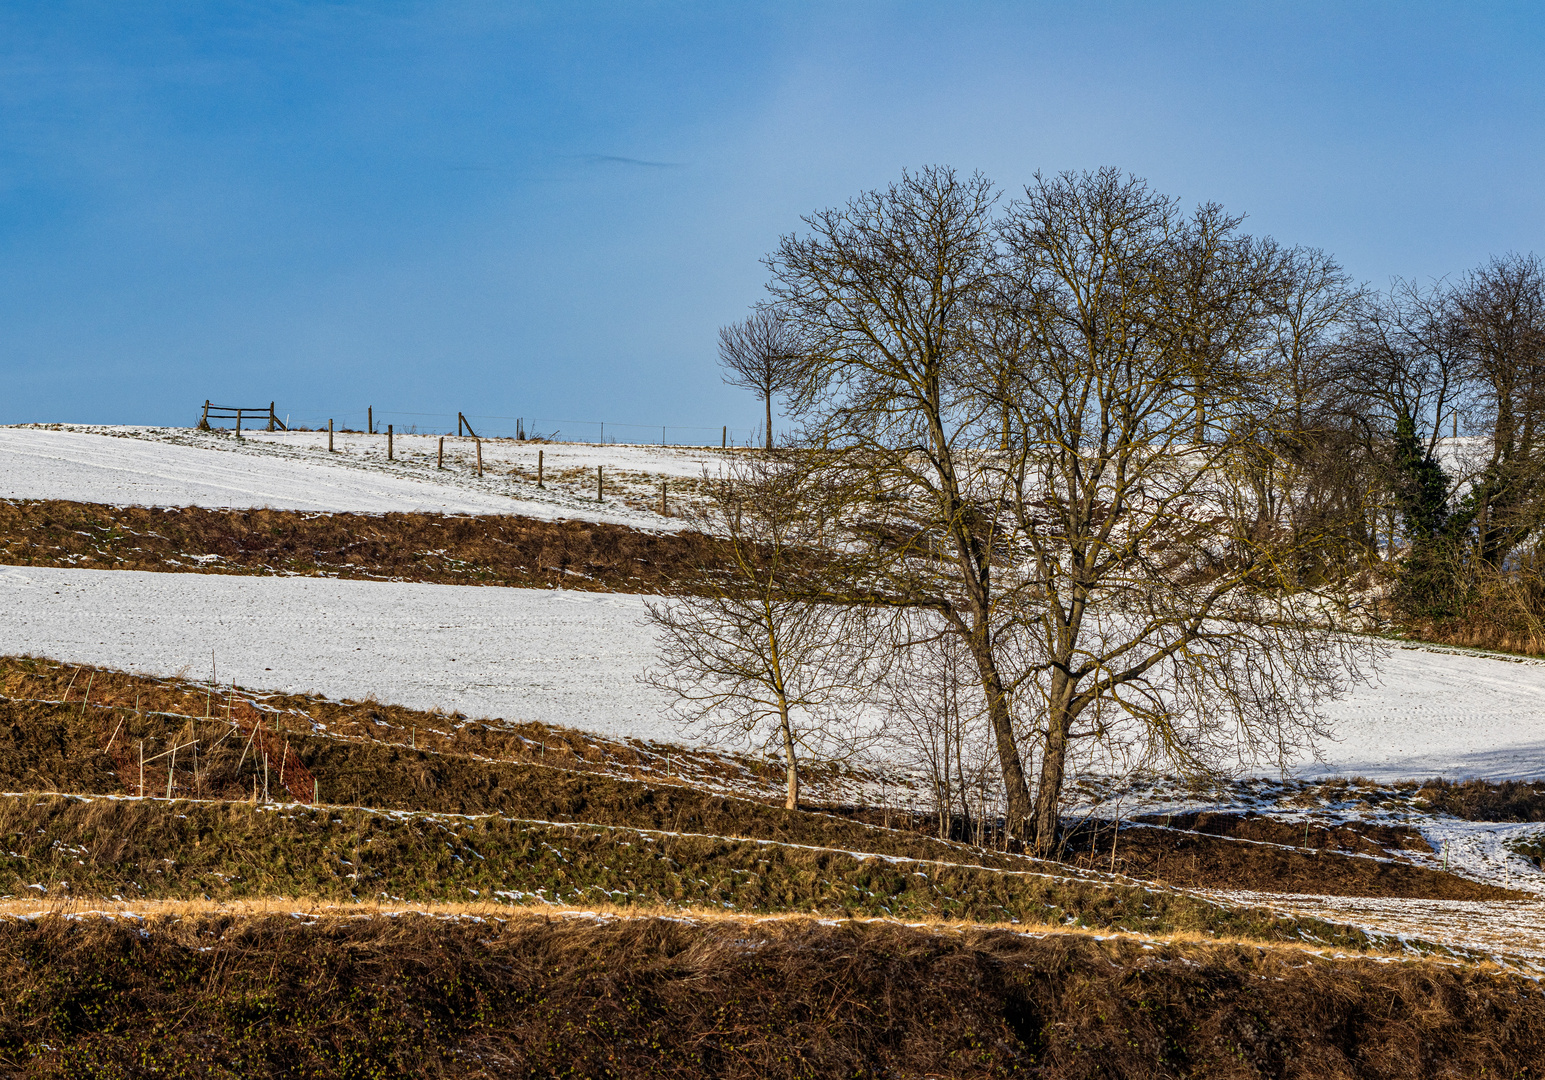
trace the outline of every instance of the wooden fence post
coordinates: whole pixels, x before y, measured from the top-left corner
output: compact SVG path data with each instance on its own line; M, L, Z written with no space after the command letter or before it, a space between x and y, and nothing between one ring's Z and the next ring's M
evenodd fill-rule
M235 438L241 439L241 429L242 411L239 407L236 411Z
M388 461L393 460L394 453L393 448L393 425L388 423L387 438L387 451Z
M373 423L373 406L367 406L367 434L374 434Z
M328 433L329 437L328 442L328 453L334 452L334 421L330 417L329 422Z
M604 489L603 466L597 465L597 498L598 502L604 501Z
M660 502L661 508L660 512L662 516L666 516L668 508L667 503L667 482L662 479L661 488L661 498Z
M208 425L208 413L210 406L210 401L206 399L204 406L200 424L200 429L207 429Z
M727 425L725 425L722 430L721 437L721 449L727 448Z
M443 469L443 461L444 437L440 437L438 442L437 465L437 469Z
M267 430L272 433L275 429L276 421L275 402L271 401L270 406Z
M544 463L544 451L539 449L537 476L537 486L540 488L544 487L543 477Z
M477 475L482 478L483 472L483 459L480 439L475 440L477 456Z

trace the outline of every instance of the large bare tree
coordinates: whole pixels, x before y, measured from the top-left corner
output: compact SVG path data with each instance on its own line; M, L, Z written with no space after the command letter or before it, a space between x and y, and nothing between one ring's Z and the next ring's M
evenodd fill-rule
M1357 648L1331 630L1341 598L1332 584L1309 589L1291 573L1308 548L1327 539L1295 528L1291 500L1263 500L1262 474L1276 468L1274 435L1289 424L1289 378L1274 347L1273 320L1294 280L1277 249L1237 234L1237 222L1206 206L1188 219L1140 180L1106 170L1036 179L1004 219L999 303L1018 325L1009 359L1018 375L1007 403L1017 418L1015 446L1003 469L1012 486L1013 544L1032 589L1020 593L1020 624L1036 658L1018 692L1039 699L1041 767L1035 802L1034 840L1044 852L1056 836L1065 773L1077 740L1134 740L1145 753L1184 766L1207 766L1238 754L1276 759L1317 734L1316 704L1341 689L1355 666Z
M1022 839L1032 802L1010 702L1015 674L1001 669L1000 634L1012 621L1013 579L1005 593L998 577L1004 553L1000 496L983 486L1003 483L986 469L982 449L1001 436L1002 409L972 382L981 367L976 324L993 283L993 186L985 177L932 167L904 174L900 182L804 218L805 232L786 236L768 260L775 303L799 326L808 357L799 401L809 465L831 489L851 495L844 522L853 531L834 546L829 599L853 603L888 603L934 610L968 650L1004 784L1010 836Z
M1113 171L1039 179L1001 215L986 179L934 167L805 219L805 233L785 237L769 262L774 300L800 327L809 359L799 401L809 472L850 500L825 574L830 599L930 609L968 652L1003 783L1008 833L1046 852L1055 846L1065 776L1079 744L1200 768L1239 755L1279 759L1317 733L1316 705L1355 672L1356 648L1331 632L1341 599L1333 582L1304 583L1294 569L1312 562L1325 533L1297 525L1297 491L1280 454L1295 417L1283 322L1290 307L1317 310L1336 274L1304 272L1302 255L1250 237L1215 206L1182 216L1174 202ZM1028 765L1040 765L1033 796Z
M775 396L793 391L799 386L801 371L801 348L794 326L776 306L758 306L745 320L721 328L719 332L719 355L727 383L754 391L763 399L765 411L765 448L770 451L774 448L772 401Z

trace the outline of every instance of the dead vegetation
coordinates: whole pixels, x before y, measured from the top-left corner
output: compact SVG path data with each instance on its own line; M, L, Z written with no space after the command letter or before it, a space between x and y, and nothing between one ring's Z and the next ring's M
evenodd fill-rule
M55 500L35 501L0 500L0 562L16 565L263 575L276 574L647 593L692 591L709 569L729 559L717 540L697 532L652 533L620 526L568 520L551 522L512 516L468 516L404 513L379 515L303 513L298 511L120 507Z
M1407 943L1458 965L1330 960L1240 942L1277 942L1377 955L1395 940L1313 918L1206 900L1169 886L1293 890L1485 900L1513 895L1425 868L1360 857L1359 852L1412 850L1418 839L1405 831L1312 826L1289 838L1281 821L1241 815L1190 815L1121 829L1116 870L1167 883L1152 887L1109 874L1108 832L1054 864L938 839L934 820L869 808L810 812L712 792L662 767L679 748L607 741L578 732L302 696L267 696L20 657L0 661L0 788L78 793L0 795L0 899L31 917L0 920L0 1064L42 1076L552 1076L1297 1076L1308 1062L1324 1076L1540 1075L1545 1013L1539 994L1461 950ZM258 775L251 747L302 763L321 788L322 806L247 801ZM777 769L755 779L747 765L705 754L706 769L776 789ZM534 916L533 904L623 913L623 917ZM187 754L137 770L140 742ZM1183 939L1166 942L1080 936L1080 928ZM81 913L80 903L118 912L111 920Z
M782 767L759 756L702 748L611 738L551 725L470 718L458 713L415 710L374 701L335 700L313 695L258 693L180 678L164 678L29 657L0 657L0 694L14 703L56 703L72 707L56 715L79 714L106 747L112 732L101 729L104 709L133 711L130 734L119 732L119 740L157 739L156 751L190 719L223 721L229 712L241 713L249 704L262 714L265 729L284 737L315 737L377 746L377 754L411 750L410 758L439 756L528 763L573 771L687 786L751 797L772 796L782 781ZM43 745L33 752L41 756L12 773L24 788L90 791L43 769L45 762L64 763L55 746ZM806 766L806 779L816 793L873 777L852 767L816 762ZM146 779L165 784L165 762L151 765ZM353 777L361 784L374 784L366 768ZM346 790L363 798L371 794L356 785ZM329 788L324 796L342 798L346 791ZM409 800L423 797L419 787L408 789Z
M1437 1076L1538 1077L1545 1066L1545 998L1526 980L1474 967L1319 959L1297 950L1022 934L1002 930L913 928L889 923L578 918L515 914L508 918L211 916L0 921L0 1062L36 1076L365 1076L980 1077L1108 1078L1239 1077L1411 1078Z
M573 906L597 903L627 907L933 920L946 919L1036 927L1092 927L1147 934L1191 933L1205 937L1320 944L1356 952L1389 947L1382 936L1305 915L1284 915L1243 903L1222 905L1192 895L1009 858L1007 867L962 853L959 862L938 851L930 860L892 854L883 835L866 851L680 831L515 819L502 815L438 815L353 808L22 794L0 797L0 900L254 900L287 895L335 905L361 901L546 903ZM1418 945L1426 954L1453 955L1442 945Z
M1148 825L1161 825L1168 829L1182 830L1315 850L1345 852L1383 857L1393 852L1431 853L1432 846L1413 827L1356 821L1341 821L1329 824L1307 820L1301 823L1290 822L1253 812L1239 813L1207 811L1138 817L1137 822Z

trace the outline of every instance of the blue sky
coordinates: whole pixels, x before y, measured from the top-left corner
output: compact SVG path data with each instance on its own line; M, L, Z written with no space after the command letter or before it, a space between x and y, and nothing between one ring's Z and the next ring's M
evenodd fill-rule
M762 256L807 213L895 179L903 168L937 162L985 172L1010 192L1036 172L1116 165L1187 201L1216 200L1283 242L1327 248L1360 280L1444 276L1508 250L1545 251L1545 10L1534 4L1304 3L389 3L52 3L0 7L0 421L191 423L202 400L277 403L298 420L361 422L367 404L400 426L454 427L454 414L531 418L566 437L595 437L591 419L608 422L607 438L688 439L695 429L756 425L756 402L719 382L714 333L762 295Z

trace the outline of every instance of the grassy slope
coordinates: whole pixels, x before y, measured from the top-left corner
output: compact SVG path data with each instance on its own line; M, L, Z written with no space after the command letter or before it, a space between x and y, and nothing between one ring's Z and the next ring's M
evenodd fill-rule
M313 820L278 843L306 851L304 863L322 876L278 878L263 889L340 898L388 895L459 900L494 890L582 901L586 894L626 895L635 900L729 904L739 908L948 914L979 919L1082 919L1091 924L1279 935L1274 921L1247 931L1213 905L1159 891L1081 884L1077 878L1097 875L821 813L792 812L754 800L727 797L648 775L634 779L530 761L490 760L513 748L529 755L540 742L470 722L453 731L447 717L396 713L394 720L456 749L433 750L332 733L351 728L333 711L324 735L310 718L289 717L287 728L266 734L269 744L288 743L323 787L325 801L379 809L477 815L475 828L499 835L498 858L478 876L439 855L425 867L420 852L398 868L373 866L366 885L320 856L321 849L359 851L359 824L348 814ZM238 797L252 789L257 759L224 722L88 704L0 700L0 790L44 790L94 794L138 794L136 760L125 748L146 739L154 751L198 733L204 749L198 783L193 785L187 751L175 789L181 795ZM1510 894L1432 870L1372 860L1237 843L1267 877L1315 874L1320 886L1366 894L1488 899ZM80 893L170 896L152 868L129 872L126 852L113 848L111 873L92 866L101 857L96 841L78 874L36 844L0 883L2 892L63 880ZM134 834L159 837L140 854L140 866L168 858L205 876L178 880L185 894L249 896L262 873L202 862L141 820L167 813L159 802L115 804L115 814L137 805ZM585 841L583 876L552 878L510 837L551 834L542 842L580 858L578 832L542 823L561 822L642 832L624 848L617 839ZM245 834L266 835L275 819L228 800L190 806L187 820L205 821L227 849ZM17 822L6 831L23 838L30 830L66 843L71 830L88 827L78 813L16 800L4 812ZM6 686L22 691L57 692L66 670L43 661L11 661ZM454 818L426 818L410 827L402 818L374 814L370 830L389 827L401 833L474 828ZM665 856L692 871L664 873L657 859L634 865L645 843L655 850L690 844L693 851ZM88 678L97 697L130 694L133 684L105 677L98 691L94 674ZM146 769L146 790L153 795L167 790L164 763ZM189 696L200 705L194 689L141 679L151 692ZM863 854L911 860L918 865L864 866ZM228 887L210 883L211 872L240 883ZM948 881L921 863L951 867ZM116 763L103 749L113 739L119 748ZM659 832L696 834L698 838L646 836ZM126 816L109 833L131 829Z
M856 923L558 919L527 915L490 919L190 916L135 923L97 919L0 922L0 1061L38 1076L224 1076L965 1077L1020 1075L1048 1078L1539 1076L1545 1053L1545 997L1528 981L1464 967L1320 960L1297 951L1235 945L1157 944L1065 934L1038 937L980 928L953 930Z
M953 918L981 922L1087 926L1157 933L1181 931L1273 941L1314 940L1354 950L1380 944L1359 931L1311 919L1291 919L1245 907L1225 907L1183 893L1120 882L1081 879L1046 869L1007 870L945 860L915 861L873 854L733 837L659 833L618 826L546 824L491 815L470 817L356 809L37 795L0 797L0 893L15 896L239 899L270 896L297 896L337 902L377 899L635 904L761 912L799 912L847 917ZM884 835L867 846L885 851Z

